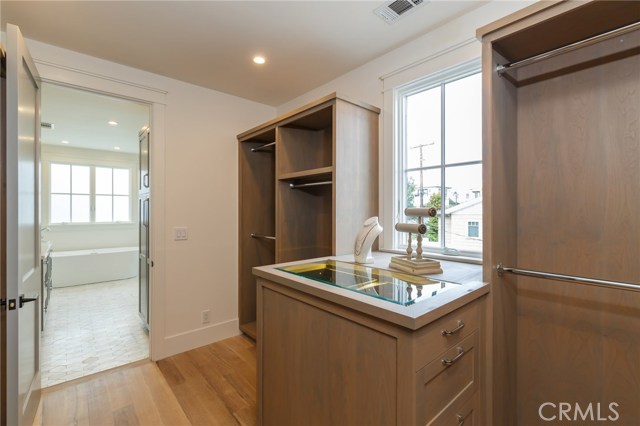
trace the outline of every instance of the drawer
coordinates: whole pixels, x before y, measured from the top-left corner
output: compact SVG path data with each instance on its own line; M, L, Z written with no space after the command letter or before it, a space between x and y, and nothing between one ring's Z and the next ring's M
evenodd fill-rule
M450 313L428 325L417 332L414 349L415 371L417 371L443 352L472 334L480 327L480 311L483 305L480 299L470 303Z
M470 398L465 399L460 396L457 398L425 426L471 426L479 424L478 415L477 393Z
M424 425L436 416L456 398L469 399L477 392L479 376L478 333L473 333L443 353L416 373L416 417L418 424Z

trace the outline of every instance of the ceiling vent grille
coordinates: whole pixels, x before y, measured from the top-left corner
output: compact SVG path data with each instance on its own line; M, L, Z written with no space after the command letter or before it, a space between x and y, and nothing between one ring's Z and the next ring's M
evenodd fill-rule
M393 24L402 16L413 10L418 6L424 2L424 0L395 0L386 3L374 10L374 13L389 24Z
M53 123L45 122L41 122L41 127L49 129L54 130L55 126Z

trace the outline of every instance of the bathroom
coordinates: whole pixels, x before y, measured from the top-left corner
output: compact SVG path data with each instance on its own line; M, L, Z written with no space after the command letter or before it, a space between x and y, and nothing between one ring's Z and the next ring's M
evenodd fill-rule
M40 203L43 276L50 275L43 286L41 355L42 363L42 386L46 387L146 358L149 354L148 323L141 313L139 269L140 263L139 179L140 161L146 154L140 152L140 140L148 131L149 107L144 104L44 82L41 101L42 124L41 133L41 192Z

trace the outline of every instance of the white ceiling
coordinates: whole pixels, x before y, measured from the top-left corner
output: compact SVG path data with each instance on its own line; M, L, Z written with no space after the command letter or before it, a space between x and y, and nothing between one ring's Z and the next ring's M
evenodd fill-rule
M372 13L383 1L102 1L1 1L2 21L19 25L26 37L227 93L273 106L278 106L407 42L458 16L482 5L485 1L427 1L390 26ZM259 52L267 57L267 64L260 66L252 64L252 57Z
M149 107L143 104L65 87L44 83L42 87L41 98L41 122L54 123L54 129L41 128L41 140L43 144L117 152L138 153L138 132L149 123ZM112 120L119 124L113 127L107 123ZM64 139L69 144L62 144ZM114 147L121 147L115 151Z

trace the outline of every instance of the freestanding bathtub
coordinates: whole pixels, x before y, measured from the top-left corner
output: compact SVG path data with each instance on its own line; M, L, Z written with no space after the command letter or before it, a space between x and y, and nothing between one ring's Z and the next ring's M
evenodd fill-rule
M118 247L114 248L104 248L55 252L51 252L53 287L63 287L132 278L136 276L138 271L138 247Z

